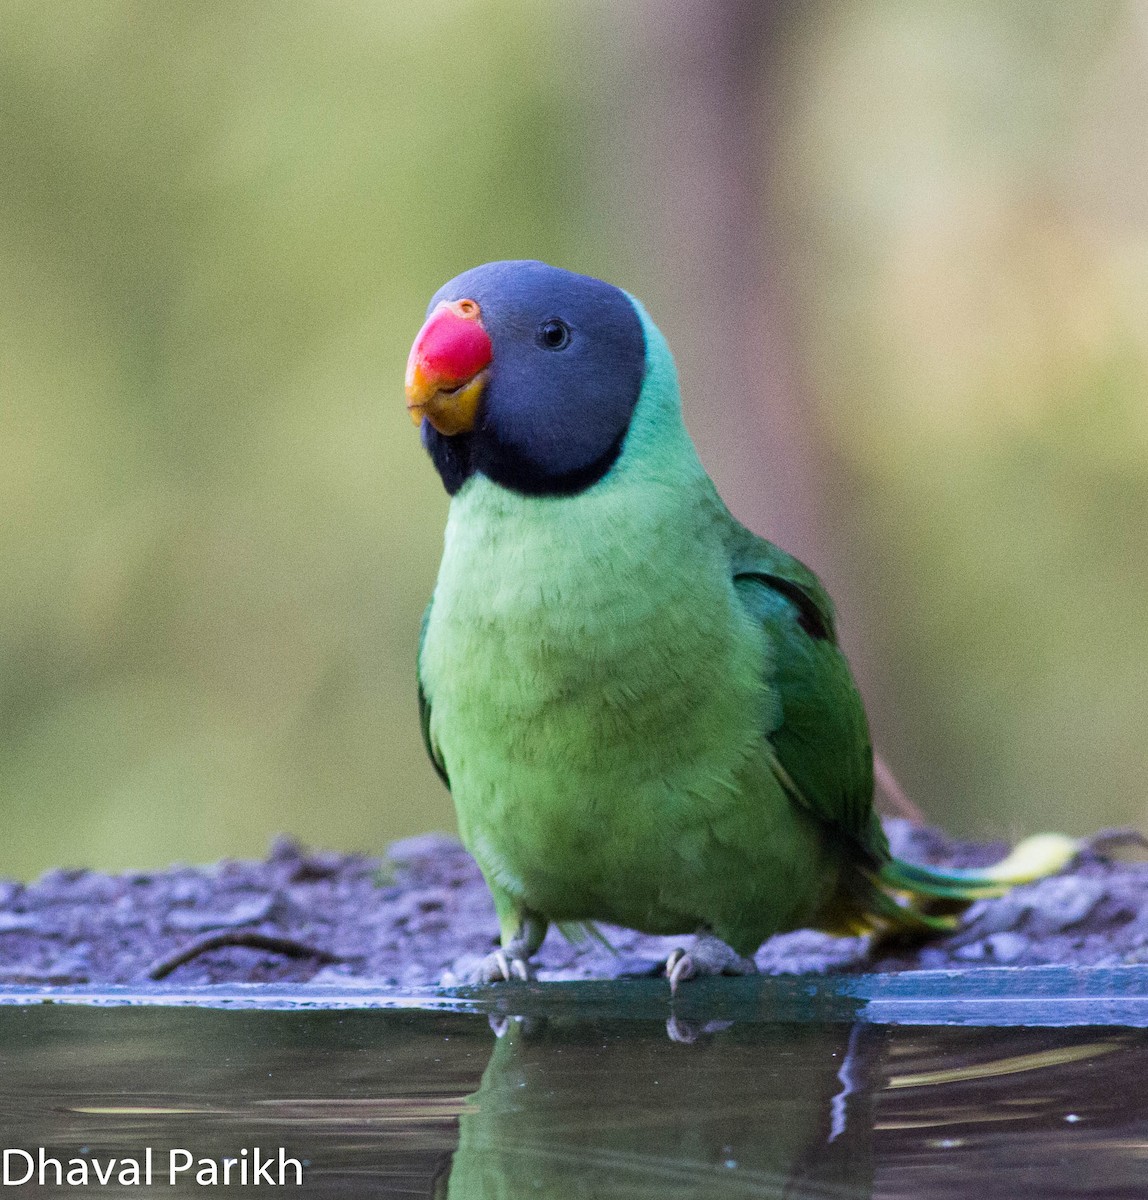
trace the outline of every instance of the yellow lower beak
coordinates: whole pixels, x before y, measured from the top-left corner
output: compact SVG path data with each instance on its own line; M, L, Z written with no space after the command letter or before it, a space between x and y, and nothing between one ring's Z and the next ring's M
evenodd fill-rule
M416 365L408 379L406 387L407 408L413 423L418 427L425 417L438 432L448 436L471 431L475 426L478 409L488 376L485 369L455 388L445 389L437 386L433 378L426 378Z

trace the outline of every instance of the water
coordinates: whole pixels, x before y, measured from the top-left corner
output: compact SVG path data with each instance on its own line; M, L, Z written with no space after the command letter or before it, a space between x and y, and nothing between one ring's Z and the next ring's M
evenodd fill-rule
M667 1034L665 986L614 985L593 1004L571 1003L570 992L522 991L527 1017L508 1016L506 999L485 1011L276 1011L46 1005L0 1007L0 1147L88 1164L89 1187L8 1186L4 1195L211 1195L194 1173L234 1157L228 1194L250 1191L237 1181L258 1147L263 1163L279 1154L299 1160L304 1182L294 1193L326 1198L371 1197L698 1200L709 1197L970 1198L1148 1197L1148 1031L1115 1024L1061 1027L898 1025L867 1021L862 1011L788 1010L784 1021L763 1019L761 1003L706 1018L706 997L727 993L706 984ZM153 1187L117 1181L126 1159L144 1160L152 1150ZM171 1149L186 1149L194 1166L167 1183ZM94 1181L113 1157L118 1161L106 1187ZM9 1178L21 1178L27 1160L13 1154Z

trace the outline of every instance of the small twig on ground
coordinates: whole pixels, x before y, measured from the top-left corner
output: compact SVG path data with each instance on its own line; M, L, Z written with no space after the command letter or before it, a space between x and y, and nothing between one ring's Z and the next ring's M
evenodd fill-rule
M254 931L231 930L210 934L195 940L153 963L146 972L146 977L152 980L161 980L180 966L206 952L227 947L238 947L265 950L295 958L312 957L325 964L341 961L339 957L321 949L290 938L265 934Z
M1083 840L1082 848L1093 852L1103 857L1112 857L1113 851L1134 849L1142 851L1148 849L1148 839L1140 831L1130 828L1112 828L1102 830Z
M874 777L878 788L885 798L890 812L907 820L916 825L922 826L927 823L923 813L907 795L901 787L889 766L879 753L874 753Z

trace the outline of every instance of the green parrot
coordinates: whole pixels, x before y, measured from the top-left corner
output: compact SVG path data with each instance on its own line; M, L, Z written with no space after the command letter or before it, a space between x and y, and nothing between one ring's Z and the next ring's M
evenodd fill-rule
M873 807L873 757L863 704L836 638L833 605L813 571L733 519L700 462L683 421L676 369L667 343L638 300L610 284L535 261L505 261L467 270L437 291L409 356L406 407L451 498L440 573L422 624L418 662L419 700L425 744L456 805L460 835L490 886L501 929L501 947L481 965L481 980L523 979L551 921L564 929L604 921L659 935L697 934L666 962L672 988L694 974L751 973L757 946L774 933L810 926L844 933L926 931L944 925L920 900L967 901L1062 868L1076 844L1055 834L1030 839L994 869L939 871L894 860Z

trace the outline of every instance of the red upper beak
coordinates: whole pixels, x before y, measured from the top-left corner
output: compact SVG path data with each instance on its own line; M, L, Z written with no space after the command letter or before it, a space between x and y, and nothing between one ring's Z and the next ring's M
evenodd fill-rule
M473 429L492 356L491 340L482 324L479 305L472 299L439 303L416 337L408 359L405 386L408 410L414 423L419 425L424 417L441 433L449 436Z

